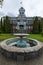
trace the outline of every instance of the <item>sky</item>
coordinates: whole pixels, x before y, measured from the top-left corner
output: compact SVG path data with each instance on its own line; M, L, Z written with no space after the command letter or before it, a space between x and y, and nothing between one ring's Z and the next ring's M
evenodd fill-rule
M43 17L43 0L4 0L2 8L0 8L0 16L6 15L17 16L19 13L19 9L21 6L24 7L25 11L25 14L28 18L28 16L31 17L35 16L39 16ZM22 4L19 3L22 2Z

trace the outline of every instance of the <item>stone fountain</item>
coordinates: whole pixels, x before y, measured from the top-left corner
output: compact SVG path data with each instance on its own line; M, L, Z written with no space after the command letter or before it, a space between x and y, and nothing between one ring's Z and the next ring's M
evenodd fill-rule
M4 56L8 58L12 58L16 60L20 60L18 61L22 60L20 61L25 60L29 60L31 58L35 58L39 56L41 52L42 48L42 44L38 41L34 39L31 39L24 37L30 34L24 34L20 33L18 34L13 34L13 35L18 37L14 38L11 38L3 41L0 45L0 51Z

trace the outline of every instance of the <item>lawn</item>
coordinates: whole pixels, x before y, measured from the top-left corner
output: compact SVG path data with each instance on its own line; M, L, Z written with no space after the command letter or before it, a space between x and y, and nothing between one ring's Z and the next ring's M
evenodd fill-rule
M0 41L2 41L6 39L16 37L11 34L0 34Z
M43 36L40 34L31 34L25 37L30 38L32 38L37 40L41 42L43 42ZM11 34L0 34L0 41L2 41L9 38L13 38L16 37Z
M40 34L31 34L26 37L28 38L32 38L37 40L41 42L43 42L43 36Z

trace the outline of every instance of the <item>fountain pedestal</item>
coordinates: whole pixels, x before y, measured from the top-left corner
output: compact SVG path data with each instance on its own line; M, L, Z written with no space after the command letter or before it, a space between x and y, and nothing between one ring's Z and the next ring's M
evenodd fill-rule
M23 37L28 35L30 34L26 34L21 33L17 34L13 34L16 36L20 37L20 41L17 42L17 47L26 47L26 43L27 44L24 40L23 42Z

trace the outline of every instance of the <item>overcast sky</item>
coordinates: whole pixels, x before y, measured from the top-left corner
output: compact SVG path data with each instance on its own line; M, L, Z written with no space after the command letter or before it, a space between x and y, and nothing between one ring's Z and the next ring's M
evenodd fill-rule
M7 14L14 16L12 15L16 16L20 13L18 11L21 6L23 6L24 7L26 16L42 16L43 18L43 0L4 0L2 10L0 7L0 15L4 15L5 12L5 14L9 13ZM22 2L22 4L19 3ZM2 12L3 12L3 13L2 14Z

